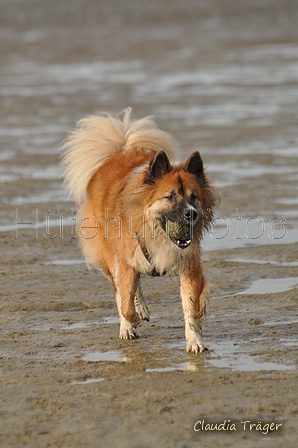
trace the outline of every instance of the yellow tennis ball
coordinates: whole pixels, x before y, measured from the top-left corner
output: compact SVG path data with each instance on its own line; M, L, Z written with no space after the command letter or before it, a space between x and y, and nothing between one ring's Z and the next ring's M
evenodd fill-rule
M175 239L181 239L185 237L188 232L189 228L188 225L184 224L182 224L168 220L166 223L166 232L169 237Z

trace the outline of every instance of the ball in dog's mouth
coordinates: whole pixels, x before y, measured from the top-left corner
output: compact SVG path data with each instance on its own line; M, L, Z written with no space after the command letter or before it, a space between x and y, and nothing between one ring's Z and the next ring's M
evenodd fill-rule
M167 236L171 239L171 241L175 244L181 249L187 248L190 245L191 241L190 230L190 226L187 224L183 224L176 221L173 221L167 220L165 228Z

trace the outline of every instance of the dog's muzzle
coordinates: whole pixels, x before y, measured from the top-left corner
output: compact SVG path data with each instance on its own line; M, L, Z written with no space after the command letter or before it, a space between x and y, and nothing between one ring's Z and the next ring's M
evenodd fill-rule
M175 245L181 249L187 248L191 243L193 234L193 230L194 226L198 223L199 219L199 214L197 210L193 207L189 207L184 210L183 219L176 219L176 221L172 221L168 220L165 228L167 235Z

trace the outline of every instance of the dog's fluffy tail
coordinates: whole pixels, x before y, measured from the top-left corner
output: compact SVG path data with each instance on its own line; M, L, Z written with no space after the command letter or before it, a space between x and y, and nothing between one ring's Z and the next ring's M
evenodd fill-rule
M89 116L79 121L76 128L72 131L64 142L62 149L66 151L62 155L62 159L61 164L64 170L64 177L68 187L69 193L77 204L80 205L86 200L86 192L89 181L93 175L105 161L108 157L117 152L129 150L131 148L139 147L157 152L164 149L170 157L173 157L178 148L177 142L167 133L158 129L150 117L146 117L142 119L134 121L131 118L131 108L127 108L122 112L123 118L106 113L104 116Z

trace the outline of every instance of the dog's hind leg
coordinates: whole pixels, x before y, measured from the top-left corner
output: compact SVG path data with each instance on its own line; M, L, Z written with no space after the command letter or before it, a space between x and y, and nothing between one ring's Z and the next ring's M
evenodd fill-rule
M205 309L204 288L204 280L198 272L192 277L184 275L180 277L180 287L185 324L186 350L188 352L192 352L196 353L208 350L203 343L201 336L201 319Z
M150 321L150 315L146 299L143 295L139 278L137 282L137 287L134 299L134 302L136 311L142 320Z
M119 337L122 339L134 339L138 337L135 329L138 325L140 320L135 308L134 301L137 285L137 277L132 269L125 267L121 264L117 265L117 266L113 281L115 292L115 297L120 319L120 330Z

